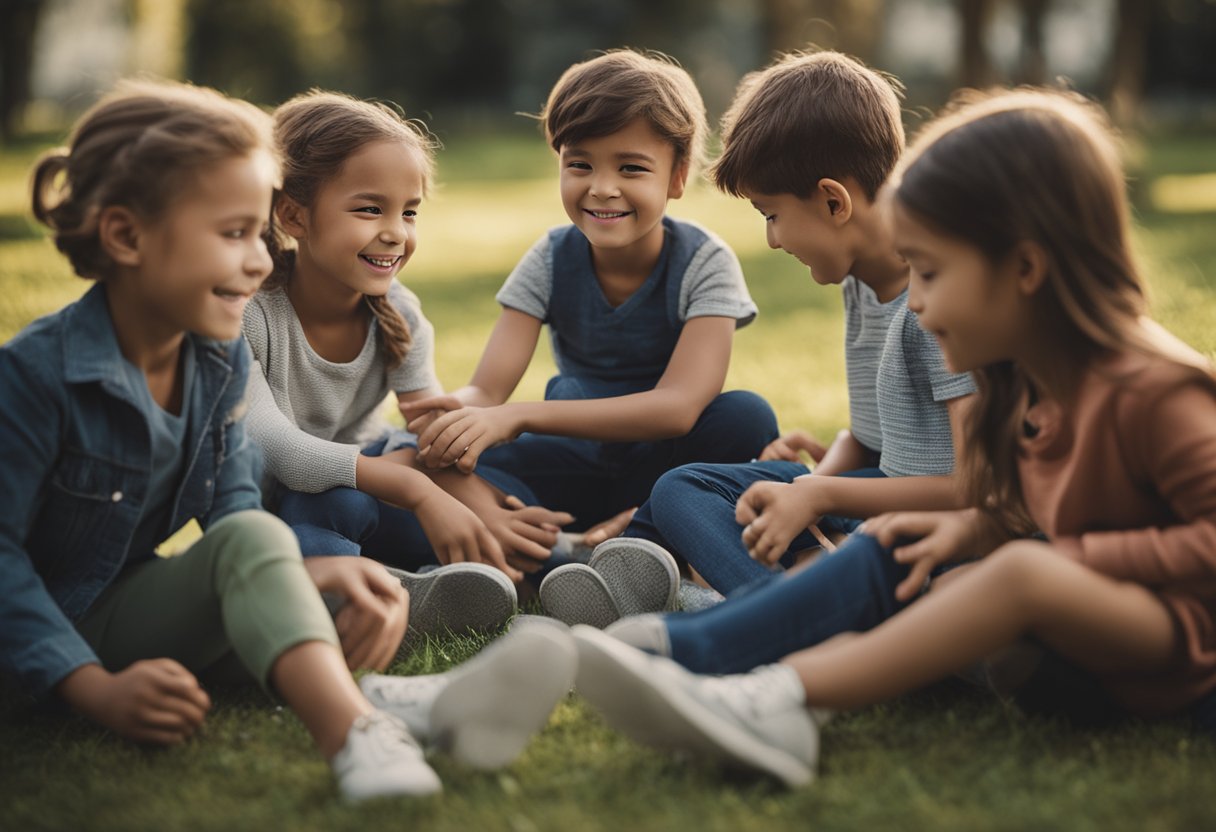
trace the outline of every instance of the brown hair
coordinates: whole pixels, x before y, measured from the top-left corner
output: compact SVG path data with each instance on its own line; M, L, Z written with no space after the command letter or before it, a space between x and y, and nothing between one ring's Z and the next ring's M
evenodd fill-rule
M103 280L112 274L113 264L103 250L98 234L98 222L102 209L112 205L123 205L145 219L158 215L183 188L187 179L209 165L271 148L270 121L266 114L251 105L206 88L171 82L125 80L100 99L76 123L67 146L46 151L35 164L31 178L33 216L52 230L56 247L67 256L78 276Z
M721 123L723 151L709 172L720 191L742 197L744 191L761 194L793 194L801 198L811 196L821 179L854 177L872 201L902 154L905 142L900 110L901 84L895 77L869 68L855 58L833 51L786 53L765 69L745 75Z
M346 160L368 144L377 141L401 141L416 152L422 171L424 196L430 190L434 173L434 153L437 143L422 122L404 118L402 114L384 103L360 100L344 94L313 90L284 102L274 111L274 140L282 161L284 183L275 196L276 203L283 194L305 207L310 206L323 183L338 174ZM411 342L411 335L406 321L386 296L365 295L365 302L376 319L382 336L379 343L391 368L402 364ZM262 289L270 289L284 285L289 279L295 263L294 241L275 225L273 212L267 242L275 267Z
M1211 365L1146 319L1146 293L1129 245L1129 214L1119 148L1103 111L1075 93L1023 89L995 94L964 92L920 134L892 183L894 200L925 223L976 247L995 265L1026 240L1039 245L1047 258L1046 280L1033 299L1042 334L1062 357L1062 369L1076 378L1098 356L1128 349L1190 367L1211 378ZM960 470L966 492L973 504L989 507L1009 529L1024 530L1028 524L1016 466L1017 441L1023 429L1024 403L1034 390L1021 367L1009 361L975 370L978 398L968 412ZM1066 399L1067 389L1044 392Z
M638 118L645 118L658 135L674 146L676 166L686 162L693 166L703 162L705 137L708 129L704 103L691 77L673 58L657 51L613 50L568 68L557 81L540 115L547 141L554 150L590 138L605 136L622 129Z

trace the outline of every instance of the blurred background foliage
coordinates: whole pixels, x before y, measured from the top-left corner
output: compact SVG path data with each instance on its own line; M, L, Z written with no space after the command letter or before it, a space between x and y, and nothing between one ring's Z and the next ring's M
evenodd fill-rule
M936 107L955 86L1049 81L1063 75L1079 88L1107 100L1121 123L1155 120L1209 124L1216 116L1216 0L615 0L609 4L597 0L0 0L0 114L5 138L27 129L58 128L118 76L139 72L193 80L265 104L275 104L306 88L320 86L393 101L444 129L527 124L514 113L536 111L562 69L600 49L631 45L668 52L689 68L704 92L712 117L723 111L741 74L766 64L775 52L813 44L845 50L906 80L912 107Z

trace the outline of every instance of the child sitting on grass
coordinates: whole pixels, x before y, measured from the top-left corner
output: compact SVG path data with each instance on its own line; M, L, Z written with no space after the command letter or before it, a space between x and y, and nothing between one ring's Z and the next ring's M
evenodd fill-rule
M870 520L849 544L800 575L853 566L886 574L875 586L890 613L774 663L753 651L750 673L714 677L694 675L667 658L648 655L589 627L575 629L581 655L577 689L601 708L611 723L644 742L717 756L796 786L811 781L817 764L819 728L833 711L864 707L924 686L1020 640L1029 638L1044 650L1041 664L1028 667L1019 690L1052 690L1037 701L1058 706L1079 700L1086 713L1111 710L1149 717L1180 713L1216 689L1216 604L1210 591L1216 573L1216 377L1210 362L1146 318L1144 290L1130 250L1128 207L1118 152L1100 111L1075 96L1026 90L972 100L927 128L891 187L896 246L913 269L908 306L941 343L950 368L977 374L979 392L968 414L961 470L973 508L950 512L895 513ZM758 605L790 607L792 580L772 582L743 599ZM983 558L917 600L934 568L978 556ZM1037 528L1047 539L1015 538Z

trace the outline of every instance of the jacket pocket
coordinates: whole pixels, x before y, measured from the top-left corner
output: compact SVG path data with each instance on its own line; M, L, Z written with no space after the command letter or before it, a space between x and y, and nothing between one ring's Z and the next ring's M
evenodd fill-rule
M122 543L129 537L139 513L138 506L144 495L132 493L142 480L134 469L124 464L68 447L63 450L47 483L43 499L30 533L29 551L48 586L55 584L58 576L69 574L83 575L103 565L97 562L116 551L120 559L124 553Z

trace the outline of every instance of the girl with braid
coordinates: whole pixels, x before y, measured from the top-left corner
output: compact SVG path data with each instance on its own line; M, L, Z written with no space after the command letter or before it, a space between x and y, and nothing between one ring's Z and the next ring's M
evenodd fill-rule
M433 143L424 127L384 105L315 90L284 103L275 111L275 142L283 163L283 183L275 199L269 245L275 265L271 276L245 312L244 332L256 361L250 384L249 431L264 451L266 504L295 530L304 555L367 555L392 567L411 594L410 632L416 637L432 630L494 629L516 610L514 580L522 576L507 562L507 555L546 556L566 515L508 504L483 480L454 470L430 475L415 468L412 435L392 431L383 415L385 397L392 391L399 403L440 393L433 366L433 328L422 313L418 298L395 279L416 248L416 219L433 174ZM437 563L445 567L417 573L418 568Z

